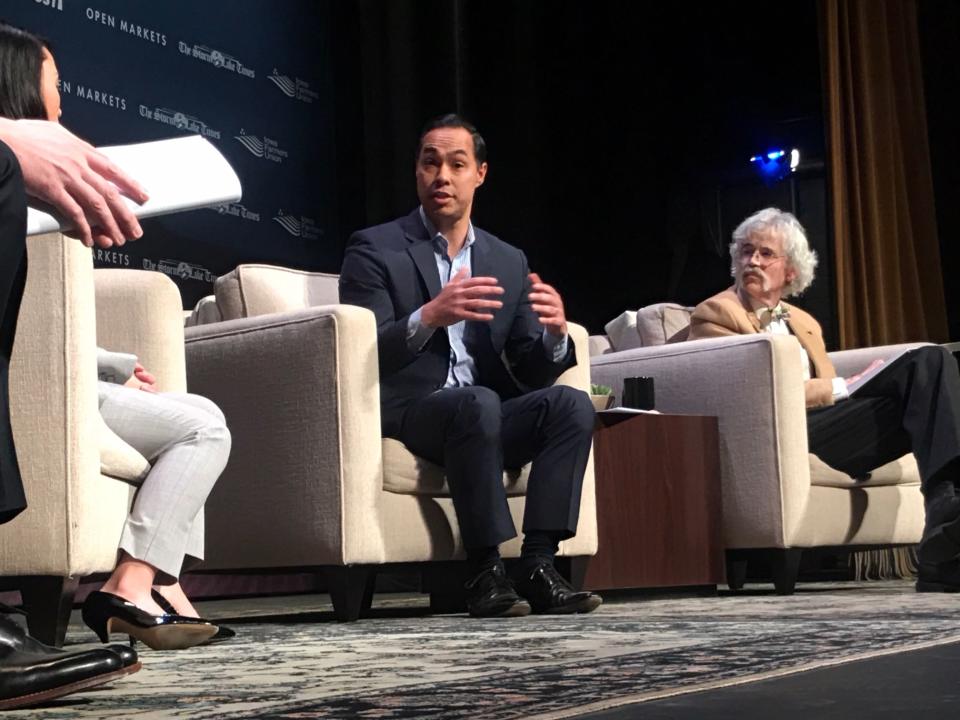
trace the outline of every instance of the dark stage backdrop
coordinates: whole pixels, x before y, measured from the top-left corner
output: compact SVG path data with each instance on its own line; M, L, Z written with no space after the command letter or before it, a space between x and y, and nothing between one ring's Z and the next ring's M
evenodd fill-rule
M474 206L475 223L523 249L540 275L563 292L568 317L596 332L624 310L668 300L692 305L729 285L728 235L738 220L771 202L796 209L822 253L817 287L798 300L831 329L833 305L830 289L830 237L826 225L819 51L815 0L785 0L781 2L649 3L621 0L529 2L496 0L428 0L384 2L359 0L355 4L360 31L367 223L383 222L414 207L413 161L416 133L426 117L456 108L475 121L488 142L490 170ZM787 183L769 188L750 174L749 157L772 147L800 148L805 168L794 193Z
M315 0L234 0L230 2L97 0L3 0L0 17L51 41L60 72L64 126L97 145L122 144L193 134L206 136L228 158L242 181L243 197L239 203L144 222L145 238L116 250L95 250L96 265L154 269L168 273L180 287L186 306L211 290L211 281L240 262L263 261L312 269L337 270L342 254L336 179L332 4Z

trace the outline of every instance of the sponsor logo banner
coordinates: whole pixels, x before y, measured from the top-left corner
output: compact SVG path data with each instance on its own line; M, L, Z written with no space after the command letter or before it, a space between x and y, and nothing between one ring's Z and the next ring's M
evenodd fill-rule
M195 117L169 108L149 108L141 104L138 111L142 117L172 126L210 138L219 140L221 136L220 131L209 127L206 123Z
M92 88L85 84L61 78L58 83L58 87L62 95L73 96L80 98L86 101L123 111L127 110L127 103L126 98L106 91L101 88Z
M142 261L143 269L161 272L169 276L178 278L182 280L197 280L207 283L212 283L218 278L206 268L180 260L170 259L162 259L156 262L145 257Z
M189 45L182 41L178 41L178 48L181 53L188 56L211 64L218 68L228 70L249 78L255 78L256 74L254 70L245 66L237 59L221 51L197 44Z
M243 205L239 203L230 203L208 208L217 212L222 215L237 217L241 219L256 222L260 222L261 218L260 213L253 212L249 210Z
M249 152L257 157L265 159L273 162L280 163L288 156L288 152L280 148L278 142L271 138L264 136L261 140L258 136L246 134L242 128L239 136L234 136Z
M165 47L167 43L167 38L165 34L146 27L123 18L118 19L115 15L107 13L93 7L89 6L85 10L85 16L88 21L108 27L152 43Z
M280 210L273 220L279 224L286 232L295 237L312 240L318 239L324 232L318 227L313 219L308 217L289 215Z
M307 103L312 103L318 99L319 94L311 89L309 83L298 78L292 79L288 76L280 74L274 67L272 74L267 77L288 97Z

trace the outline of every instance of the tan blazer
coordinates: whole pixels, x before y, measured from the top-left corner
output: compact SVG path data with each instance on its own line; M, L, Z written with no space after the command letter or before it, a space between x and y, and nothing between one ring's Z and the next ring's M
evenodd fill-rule
M744 306L734 288L730 288L698 304L691 316L689 340L723 336L757 333L761 332L761 323L754 311ZM786 321L790 329L807 353L813 366L812 378L805 385L806 404L808 408L833 404L832 378L836 377L836 372L827 354L820 325L810 314L783 301L782 306L790 312Z

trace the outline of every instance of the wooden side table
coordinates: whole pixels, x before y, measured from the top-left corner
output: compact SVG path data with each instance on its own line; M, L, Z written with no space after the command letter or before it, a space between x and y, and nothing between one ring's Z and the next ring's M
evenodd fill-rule
M600 413L594 438L594 451L599 549L597 555L586 560L583 584L586 589L649 588L689 586L714 586L725 581L721 534L722 507L717 420L714 416Z

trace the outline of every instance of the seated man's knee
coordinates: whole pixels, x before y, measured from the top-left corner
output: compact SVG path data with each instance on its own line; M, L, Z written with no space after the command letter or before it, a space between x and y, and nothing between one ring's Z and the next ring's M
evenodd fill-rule
M472 386L459 390L461 396L456 419L457 425L464 429L471 430L489 437L498 437L500 432L502 414L500 397L494 390L479 386Z
M554 396L551 404L555 411L568 418L571 423L577 426L586 433L592 433L595 420L595 410L591 400L587 393L573 387L562 385L557 385L552 388Z

